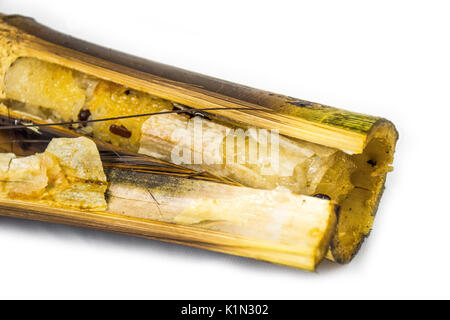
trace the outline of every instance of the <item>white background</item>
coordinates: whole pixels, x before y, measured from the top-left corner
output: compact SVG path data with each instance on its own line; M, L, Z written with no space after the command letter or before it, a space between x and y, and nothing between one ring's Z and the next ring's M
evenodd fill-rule
M390 174L372 234L352 263L343 267L325 261L314 274L257 261L147 240L57 225L0 218L0 298L137 298L232 299L367 298L448 298L450 259L448 242L450 231L449 188L450 46L449 37L450 25L448 1L229 1L49 1L0 0L0 12L28 15L53 28L92 42L154 60L255 87L365 113L386 117L396 124L400 134L394 172Z

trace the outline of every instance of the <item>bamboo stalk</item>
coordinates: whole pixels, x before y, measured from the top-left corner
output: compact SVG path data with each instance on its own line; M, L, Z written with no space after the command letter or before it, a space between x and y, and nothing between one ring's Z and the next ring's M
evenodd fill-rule
M335 235L331 242L329 258L341 262L348 262L355 255L363 240L369 233L383 188L387 173L393 160L395 145L398 135L392 123L385 119L364 115L247 87L116 52L67 36L42 26L31 19L18 16L0 16L0 99L8 99L5 89L5 78L12 64L20 57L29 57L63 66L90 76L124 86L193 108L215 108L207 112L216 121L224 121L235 126L251 126L269 129L277 129L289 139L299 139L352 154L351 159L357 169L351 174L352 189L346 193L346 197L338 201L342 208ZM325 194L332 191L338 181L341 161L329 169L317 191ZM41 123L46 122L12 110L5 104L1 104L0 112L5 119L16 118ZM213 172L205 173L201 172L200 178L232 184L236 183ZM161 165L164 170L186 172L183 168L153 158L152 163ZM58 127L47 127L45 131L67 136L74 136L74 131ZM131 154L129 150L110 145L98 139L94 139L99 147Z

